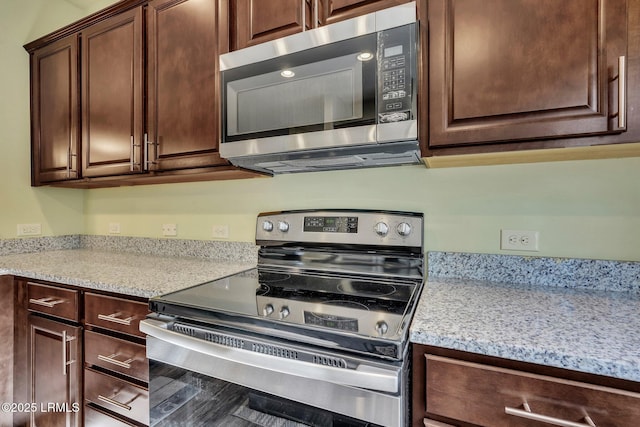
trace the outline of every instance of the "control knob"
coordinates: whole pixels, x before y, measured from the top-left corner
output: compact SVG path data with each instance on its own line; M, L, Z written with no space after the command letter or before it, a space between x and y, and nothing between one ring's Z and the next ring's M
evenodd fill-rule
M374 231L380 236L386 236L388 232L389 228L387 224L383 222L378 222L374 227Z
M407 222L403 222L398 225L396 229L398 234L401 236L405 237L409 235L410 234L412 229L411 228L410 224L406 223Z
M289 308L286 306L284 306L280 309L279 314L280 319L283 319L289 316L290 312Z
M283 221L279 221L278 223L278 227L279 231L283 232L287 232L289 229L289 225L287 222Z
M266 304L263 309L263 312L264 316L268 316L272 314L274 310L274 308L272 304Z
M381 335L381 336L386 334L388 330L388 324L384 321L378 321L375 326L375 329L378 334Z
M262 226L263 230L267 232L271 232L273 230L274 226L272 222L267 220L263 222Z

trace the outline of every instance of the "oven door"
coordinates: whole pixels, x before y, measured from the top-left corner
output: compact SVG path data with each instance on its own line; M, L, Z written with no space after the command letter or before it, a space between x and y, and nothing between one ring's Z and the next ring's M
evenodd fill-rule
M354 372L338 367L302 362L281 356L290 350L281 347L251 351L238 348L244 338L226 335L222 343L211 342L168 330L167 323L153 319L146 319L140 323L141 330L147 334L147 355L150 361L150 426L256 426L269 427L292 426L344 427L353 426L380 426L399 427L406 424L408 411L405 394L406 384L406 370L390 367L388 372L378 366L361 366ZM377 382L384 388L392 388L395 382L398 392L375 391ZM368 387L357 387L350 383L361 383Z

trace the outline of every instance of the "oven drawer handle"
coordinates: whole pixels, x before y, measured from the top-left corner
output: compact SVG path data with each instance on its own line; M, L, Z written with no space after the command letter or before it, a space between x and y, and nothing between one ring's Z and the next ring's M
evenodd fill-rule
M214 358L222 359L241 365L251 366L287 375L291 375L306 378L319 379L336 384L393 393L398 392L399 388L399 377L398 372L394 370L362 365L355 369L349 369L339 368L283 358L222 345L178 333L167 329L165 322L152 319L145 319L140 322L140 331L148 335L147 340L147 357L151 360L162 361L163 354L154 355L149 344L149 338L155 338L173 345L208 355Z
M110 315L98 314L98 319L127 326L131 326L131 322L135 319L135 316L133 316L125 318L119 318L119 316L123 313L119 312L115 312L117 313L110 314Z
M545 415L536 413L532 411L528 403L524 402L522 406L524 409L509 407L505 407L505 413L514 416L562 427L597 427L590 417L586 414L584 418L585 423L571 421Z

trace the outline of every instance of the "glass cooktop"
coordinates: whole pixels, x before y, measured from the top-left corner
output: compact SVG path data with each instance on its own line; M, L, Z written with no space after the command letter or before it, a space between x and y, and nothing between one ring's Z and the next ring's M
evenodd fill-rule
M334 275L308 274L282 272L255 268L241 273L154 298L159 303L166 303L186 306L214 312L222 312L252 316L261 314L257 301L258 297L273 298L290 301L293 306L297 302L320 305L341 306L347 308L382 312L399 315L403 314L417 287L416 282L406 281L396 281Z

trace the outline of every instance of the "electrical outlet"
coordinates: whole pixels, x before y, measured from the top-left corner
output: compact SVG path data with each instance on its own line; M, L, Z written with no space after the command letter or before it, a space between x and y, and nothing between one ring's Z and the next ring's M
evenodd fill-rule
M121 232L121 230L120 223L109 223L108 228L108 232L111 234L120 234Z
M212 228L212 237L215 238L219 238L224 239L229 238L229 226L227 225L213 225Z
M539 251L539 231L517 230L509 230L503 229L501 232L501 243L500 248L504 250L531 251Z
M162 225L162 232L163 236L177 236L177 225L175 224L168 223Z
M31 224L18 224L17 227L17 235L20 236L28 236L41 235L41 224L39 223L33 223Z

